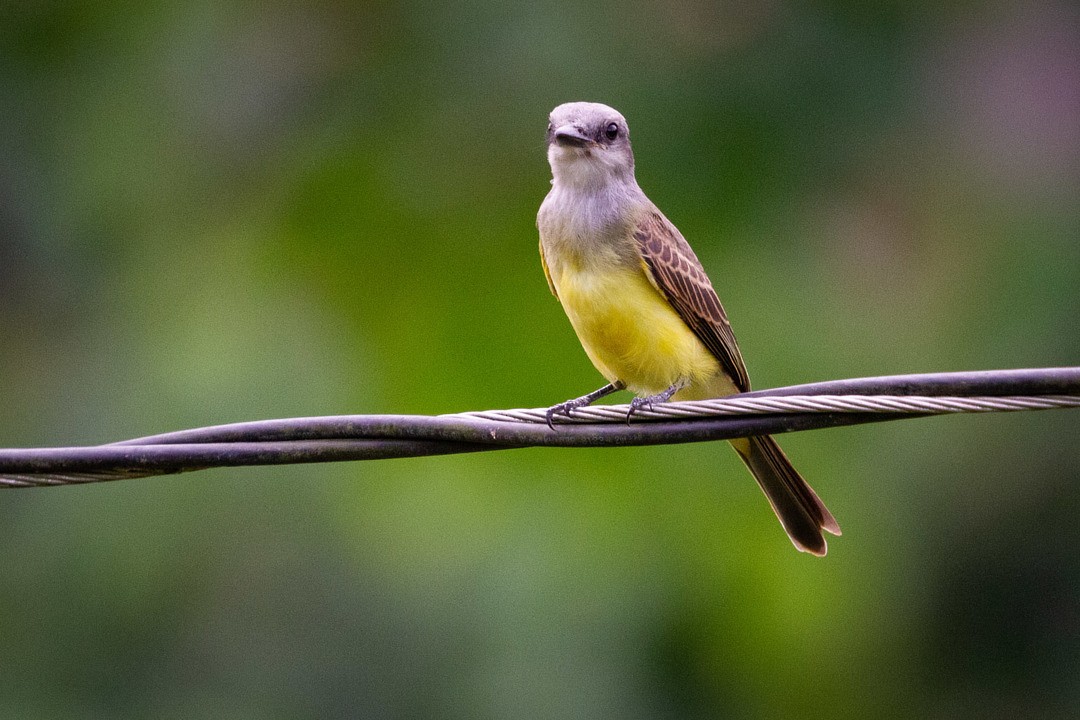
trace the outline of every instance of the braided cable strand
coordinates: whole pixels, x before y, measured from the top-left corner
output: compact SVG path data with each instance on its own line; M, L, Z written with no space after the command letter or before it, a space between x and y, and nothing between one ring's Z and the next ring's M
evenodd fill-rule
M1071 408L1080 406L1080 396L900 396L878 395L796 395L790 396L744 398L740 397L665 403L635 410L633 421L783 413L859 413L936 414L1000 412ZM555 423L599 423L626 422L630 405L623 404L576 408L570 416L560 415L555 417ZM469 418L502 422L546 423L546 408L465 412L440 416L446 418Z
M628 423L629 404L576 408L571 416L555 416L555 428L547 427L547 408L499 410L432 416L410 415L356 415L255 421L180 431L91 447L0 449L0 488L66 485L179 473L209 468L399 458L529 447L604 447L699 442L952 413L1006 412L1080 407L1080 367L908 375L850 379L772 389L704 401L665 403L639 409Z

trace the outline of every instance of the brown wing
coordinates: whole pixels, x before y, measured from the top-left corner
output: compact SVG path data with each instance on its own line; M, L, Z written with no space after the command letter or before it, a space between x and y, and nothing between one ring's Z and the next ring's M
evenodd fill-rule
M539 247L541 263L548 286L552 294L557 298L559 297L551 277L549 268L544 254L543 243L541 242Z
M741 392L749 391L750 384L747 372L727 316L703 268L690 246L675 227L656 209L644 215L634 228L634 235L653 284L664 294L683 320L719 361Z

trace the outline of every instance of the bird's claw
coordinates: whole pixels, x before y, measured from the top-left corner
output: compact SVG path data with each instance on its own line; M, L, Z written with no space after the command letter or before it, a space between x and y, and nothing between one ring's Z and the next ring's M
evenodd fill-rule
M553 420L556 415L565 415L568 419L574 410L587 404L582 398L577 398L552 406L546 410L545 417L548 427L553 430L554 428Z
M666 402L679 390L681 386L677 384L672 386L660 393L644 397L636 397L632 399L626 417L626 422L629 426L632 417L635 413L646 407L651 411L653 408L654 403L662 403Z
M573 410L590 405L597 400L625 388L621 381L615 380L601 388L585 395L550 407L545 414L547 425L553 430L553 420L555 416L561 414L570 417Z
M653 399L656 396L650 396L648 397L636 397L631 400L626 417L626 422L628 426L632 416L641 409L646 407L652 411Z

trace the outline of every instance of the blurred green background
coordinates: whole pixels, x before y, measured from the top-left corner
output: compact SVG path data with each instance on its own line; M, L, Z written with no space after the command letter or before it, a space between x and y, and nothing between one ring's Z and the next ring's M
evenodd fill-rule
M569 99L607 102L629 117L642 187L694 244L730 314L757 387L875 374L1080 364L1080 10L1067 0L1009 2L531 2L103 2L34 0L0 8L0 447L92 443L222 422L316 414L449 411L550 405L601 384L541 276L534 219L549 182L543 139L548 110ZM845 528L823 561L795 552L737 457L720 444L592 451L536 450L375 463L244 469L81 487L4 492L0 498L0 718L709 718L1076 717L1080 693L1080 414L1060 412L931 419L791 435L782 444Z

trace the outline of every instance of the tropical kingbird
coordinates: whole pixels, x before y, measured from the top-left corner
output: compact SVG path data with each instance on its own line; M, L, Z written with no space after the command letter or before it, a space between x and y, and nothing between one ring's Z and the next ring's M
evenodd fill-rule
M559 105L550 114L547 132L547 152L553 179L538 214L541 259L551 291L561 303L589 359L610 384L591 393L550 408L548 421L623 388L636 394L629 412L664 401L714 398L751 390L748 375L725 311L696 255L676 228L645 195L636 182L627 124L621 113L603 104L577 102ZM823 556L828 548L821 530L840 535L837 521L769 435L730 441L757 481L790 538L799 550Z

